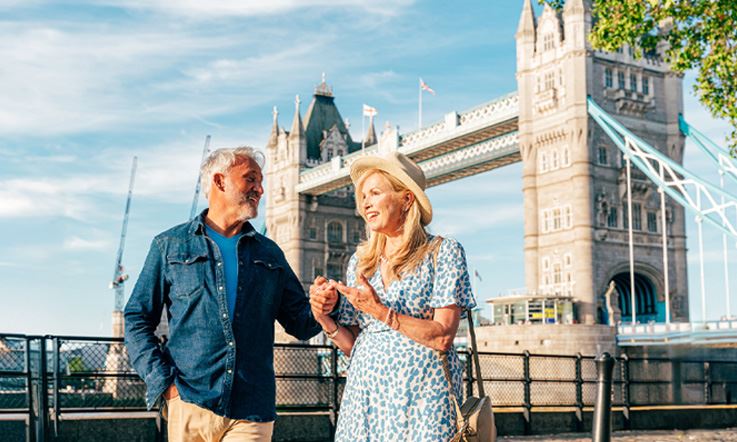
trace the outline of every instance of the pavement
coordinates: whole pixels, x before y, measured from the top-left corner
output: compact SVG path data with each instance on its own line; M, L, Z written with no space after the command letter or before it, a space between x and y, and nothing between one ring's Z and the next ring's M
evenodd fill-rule
M618 431L613 433L611 440L618 442L682 442L686 441L711 442L737 442L737 428L729 428L731 429L707 430L684 430L662 431ZM504 436L497 438L501 442L531 442L535 441L556 442L591 442L591 434L577 433L575 434L549 435L537 436Z

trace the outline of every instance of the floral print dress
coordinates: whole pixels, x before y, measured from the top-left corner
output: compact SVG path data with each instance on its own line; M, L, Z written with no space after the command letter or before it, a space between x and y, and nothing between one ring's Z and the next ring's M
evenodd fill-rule
M347 381L342 398L335 440L341 442L374 441L378 442L401 441L448 441L455 433L455 410L438 352L409 338L369 315L357 310L343 298L340 303L338 321L343 326L360 326L360 332L353 347ZM369 279L382 303L401 314L431 320L435 308L457 305L463 310L475 307L464 250L458 242L444 237L435 260L432 252L414 272L384 288L379 269ZM455 395L461 400L462 368L455 350L450 350L448 357ZM347 281L348 286L356 286L356 274L357 258L355 253L348 264Z

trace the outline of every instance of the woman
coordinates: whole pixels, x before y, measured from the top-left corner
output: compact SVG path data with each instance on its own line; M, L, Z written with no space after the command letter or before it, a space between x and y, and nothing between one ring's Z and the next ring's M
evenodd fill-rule
M439 352L448 352L454 394L461 400L462 367L452 346L463 311L475 306L464 251L457 241L430 236L425 229L432 219L432 207L424 191L426 180L421 169L403 154L393 153L384 157L370 156L357 159L351 167L351 175L356 191L357 206L370 231L369 239L360 245L348 264L346 284L319 278L310 289L313 312L327 335L351 360L335 437L335 441L448 441L455 433L455 407L450 396L450 387L444 374ZM326 303L334 294L334 289L343 294L336 323L327 313Z

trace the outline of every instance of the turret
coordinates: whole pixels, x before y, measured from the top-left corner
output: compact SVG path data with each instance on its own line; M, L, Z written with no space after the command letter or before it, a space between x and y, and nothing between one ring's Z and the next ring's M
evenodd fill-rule
M300 99L298 94L295 98L295 113L290 133L289 134L289 157L297 160L300 164L304 164L306 156L306 141L304 128L300 113Z
M531 3L532 0L523 0L523 9L520 18L517 32L515 36L517 42L516 46L517 50L517 62L518 68L526 64L527 60L531 59L535 51L536 31L536 20Z
M370 117L368 129L364 139L364 146L370 146L377 143L377 138L374 125L374 117L372 114Z

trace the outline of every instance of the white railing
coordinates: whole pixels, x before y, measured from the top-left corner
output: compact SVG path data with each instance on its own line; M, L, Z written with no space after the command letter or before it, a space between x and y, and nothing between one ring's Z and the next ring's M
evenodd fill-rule
M627 324L619 325L617 338L619 346L656 345L667 345L693 343L706 344L712 343L716 344L731 343L737 343L737 319L730 318L717 321L695 322L682 323L674 322L669 324L663 323L653 323L631 325Z

